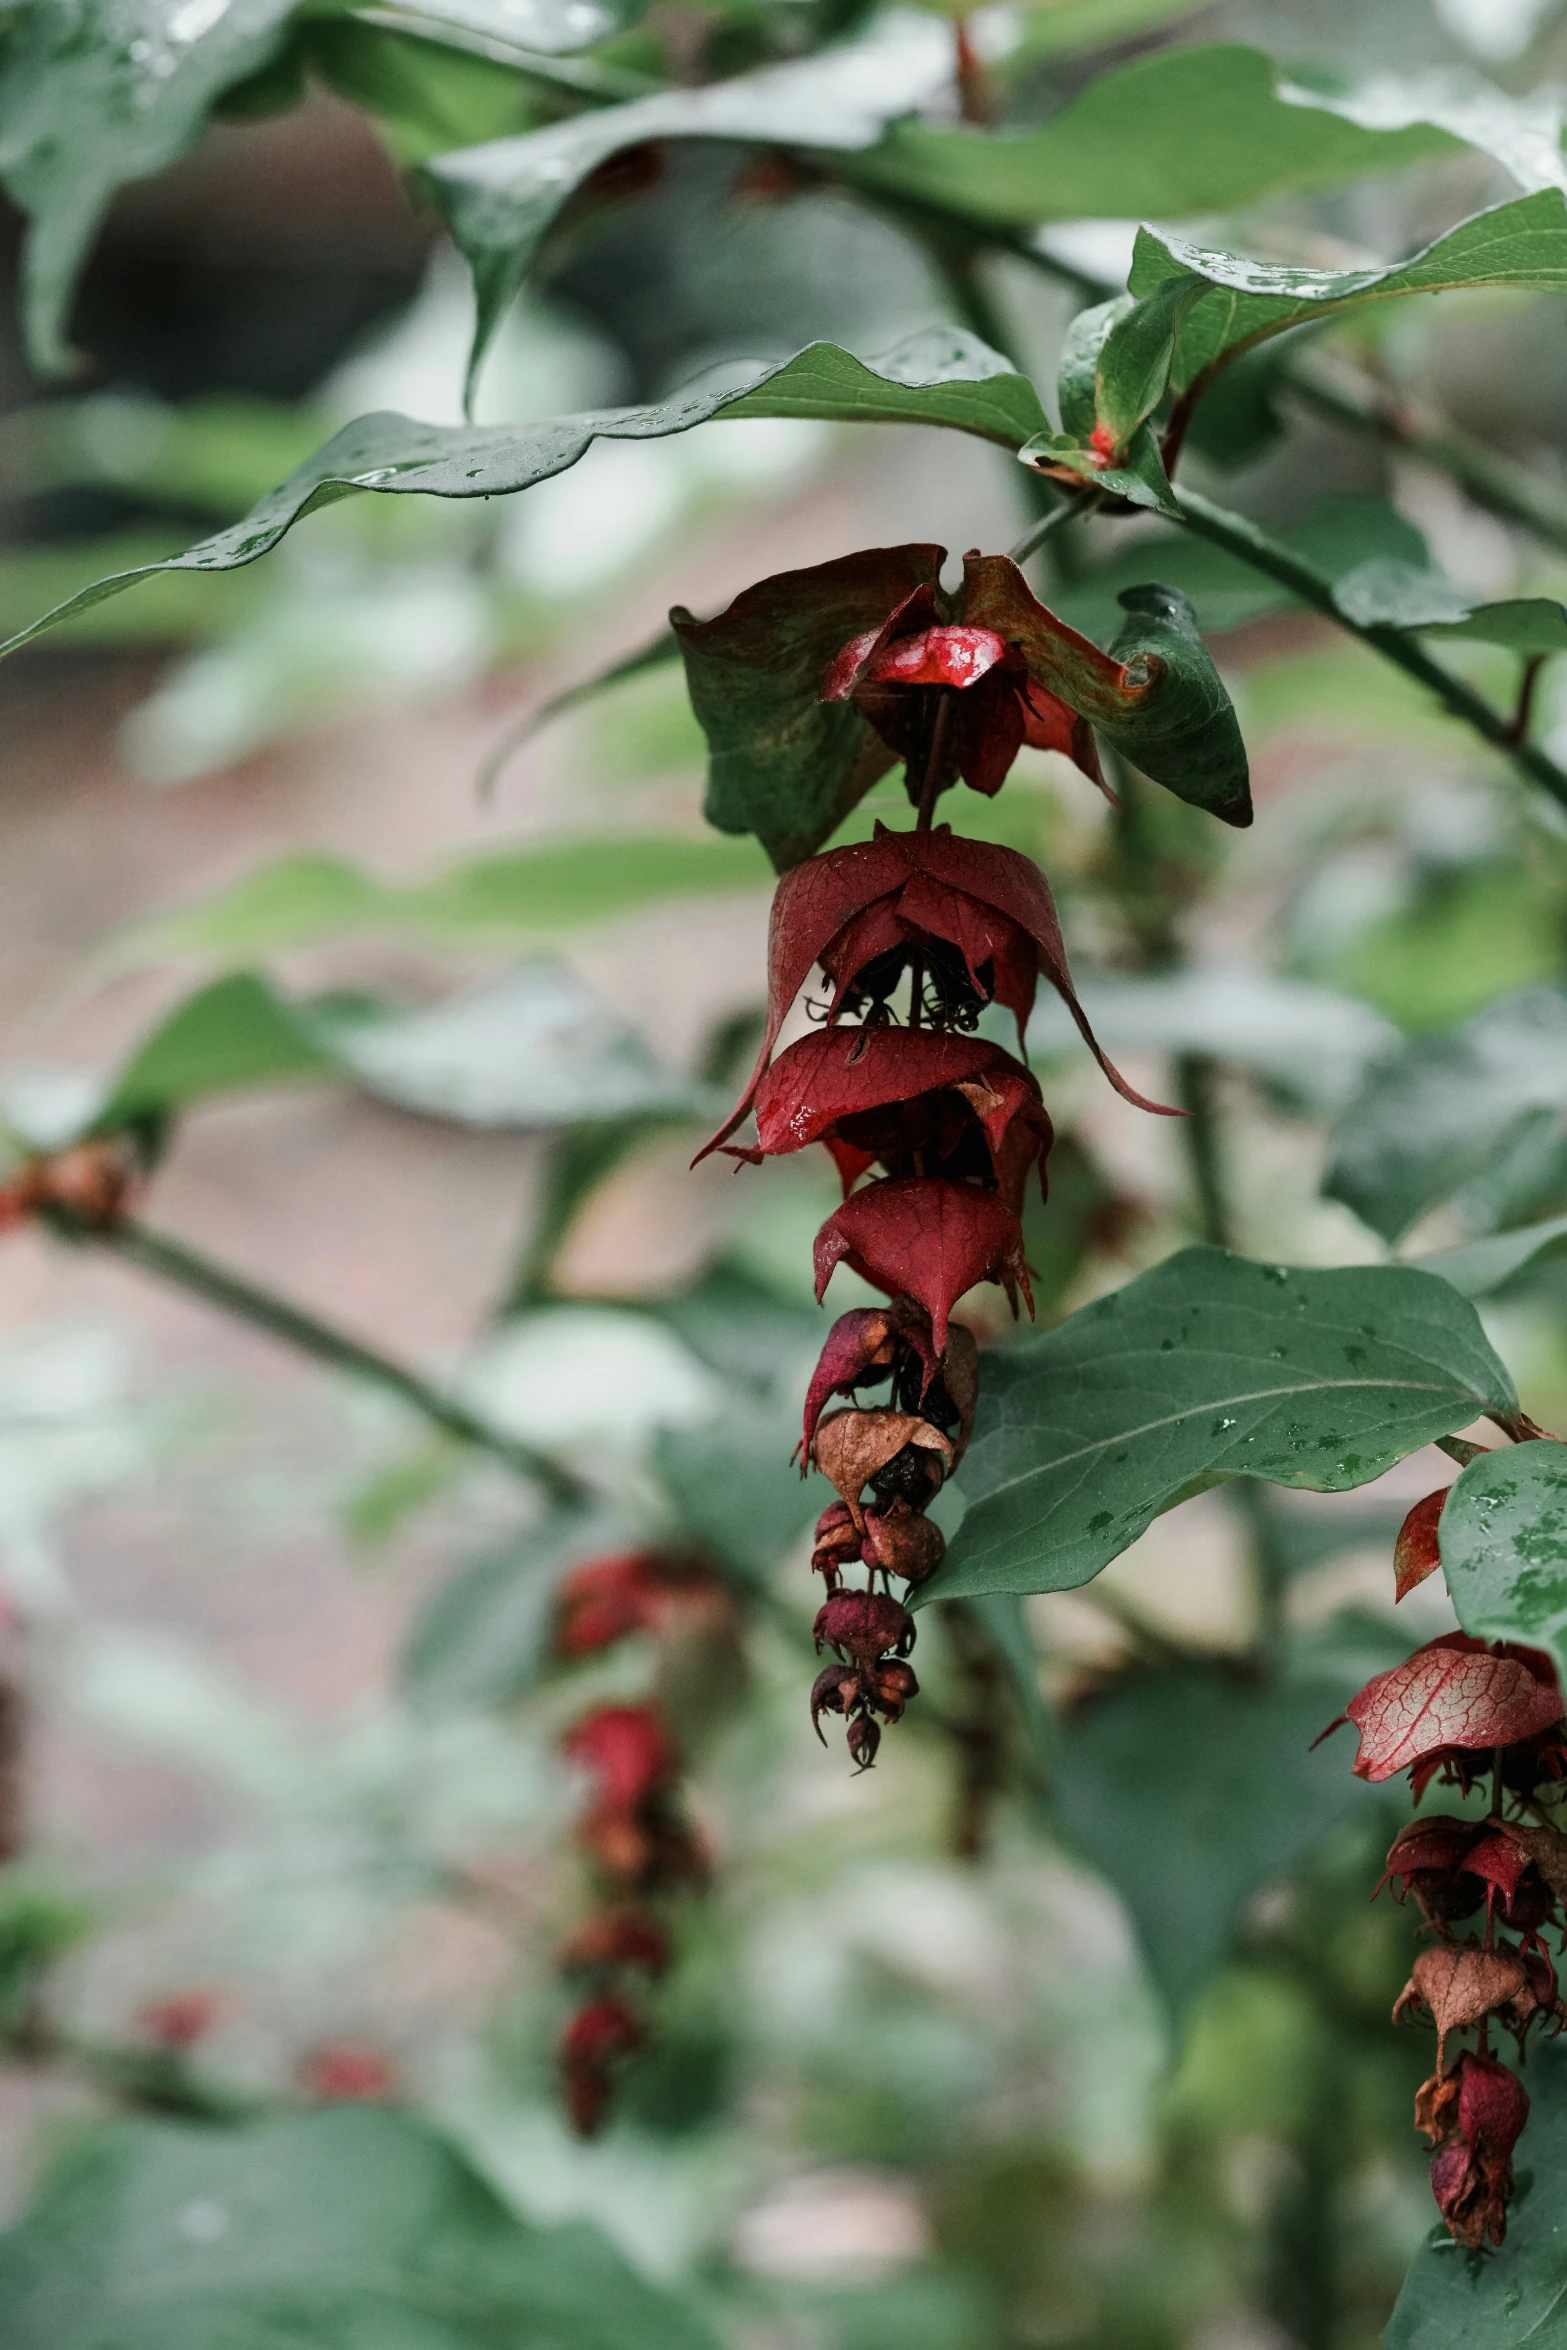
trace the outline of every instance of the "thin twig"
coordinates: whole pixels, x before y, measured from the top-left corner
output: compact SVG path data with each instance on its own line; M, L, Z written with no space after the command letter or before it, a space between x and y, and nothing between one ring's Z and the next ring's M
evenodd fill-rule
M1567 773L1536 746L1512 740L1511 721L1474 689L1427 654L1408 632L1389 624L1356 622L1339 609L1332 580L1253 523L1184 487L1178 492L1186 523L1198 534L1266 574L1432 692L1448 710L1567 808Z
M74 1243L97 1246L175 1285L319 1361L348 1372L402 1398L438 1428L492 1456L542 1488L558 1503L583 1499L587 1490L582 1481L547 1455L485 1421L402 1364L168 1236L128 1218L100 1225L52 1208L44 1216L51 1229Z
M1055 507L1027 530L1008 552L1010 561L1019 564L1025 562L1063 525L1074 519L1084 519L1093 514L1103 502L1104 493L1096 488L1077 493L1067 493Z

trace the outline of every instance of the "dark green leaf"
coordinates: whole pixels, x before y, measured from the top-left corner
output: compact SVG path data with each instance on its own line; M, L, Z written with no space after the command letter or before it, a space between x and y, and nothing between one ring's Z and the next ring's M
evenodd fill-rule
M1252 822L1247 755L1233 705L1199 633L1190 601L1177 589L1150 584L1126 588L1118 599L1129 616L1107 650L1133 674L1150 672L1156 680L1146 697L1131 704L1124 719L1108 722L1095 715L1096 726L1137 768L1185 801L1237 826Z
M1053 1761L1057 1749L1053 1725L1040 1687L1038 1654L1021 1595L1003 1592L977 1595L956 1604L971 1610L989 1636L1006 1669L1031 1750L1040 1762Z
M1548 2042L1532 2050L1526 2080L1530 2101L1529 2122L1513 2156L1521 2190L1509 2210L1506 2243L1500 2254L1469 2255L1453 2242L1444 2226L1433 2226L1413 2262L1384 2337L1386 2350L1558 2350L1567 2336L1567 2218L1558 2184L1567 2172L1567 2055Z
M670 2295L645 2283L592 2227L527 2227L429 2126L393 2109L344 2106L227 2129L142 2120L113 2123L78 2151L26 2219L0 2242L0 2330L9 2350L325 2350L325 2345L373 2344L380 2350L627 2350L717 2350L707 2323Z
M1511 1380L1486 1341L1473 1307L1440 1281L1407 1267L1294 1270L1255 1263L1218 1249L1191 1248L1074 1315L1055 1331L985 1359L976 1433L960 1473L968 1513L946 1562L919 1596L1063 1589L1085 1582L1140 1535L1158 1514L1197 1485L1243 1474L1321 1492L1367 1483L1431 1437L1459 1429L1488 1409L1515 1410Z
M23 316L27 347L35 367L46 373L65 373L73 358L63 332L75 280L113 195L125 184L158 172L195 141L217 96L259 69L279 49L294 0L190 0L173 8L164 0L32 0L9 21L0 72L0 179L31 222L23 253Z
M1438 1528L1443 1570L1461 1627L1480 1638L1519 1640L1547 1651L1567 1676L1567 1445L1551 1440L1532 1440L1521 1444L1501 1445L1469 1463L1451 1489Z
M1039 129L993 132L900 121L870 158L857 158L851 170L860 181L943 206L987 223L1017 227L1075 218L1179 217L1230 211L1269 195L1324 186L1457 151L1462 139L1424 119L1413 103L1402 128L1367 131L1327 98L1285 83L1275 62L1255 49L1232 43L1168 47L1101 75Z
M857 42L827 48L818 55L698 88L660 91L619 106L595 109L533 133L434 158L424 169L429 184L474 275L478 314L468 380L469 395L494 330L525 276L542 239L563 207L588 176L619 152L668 140L698 138L833 151L873 147L889 119L918 107L951 77L951 41L938 22L904 14L877 26Z
M1183 279L1206 289L1179 315L1169 383L1178 396L1187 393L1234 356L1272 335L1370 303L1420 293L1490 285L1557 293L1567 291L1567 205L1554 185L1488 210L1462 223L1409 260L1380 269L1334 270L1280 266L1198 248L1146 227L1140 231L1129 283L1135 296L1169 302L1169 287Z
M1560 1255L1567 1246L1567 1214L1513 1231L1495 1233L1417 1261L1422 1269L1438 1275L1471 1299L1491 1295L1531 1265Z
M423 1603L414 1622L401 1660L400 1679L405 1690L420 1703L452 1709L508 1703L526 1694L547 1668L554 1603L562 1579L575 1565L599 1552L624 1547L624 1533L577 1510L561 1510L523 1537L464 1564Z
M1500 999L1448 1036L1414 1038L1373 1068L1337 1128L1324 1188L1388 1241L1396 1240L1425 1211L1486 1170L1524 1123L1559 1105L1567 1082L1567 988L1538 988Z
M1376 1798L1351 1772L1351 1755L1330 1743L1311 1751L1317 1736L1370 1673L1396 1662L1404 1647L1395 1634L1384 1653L1357 1658L1349 1674L1305 1650L1282 1680L1260 1685L1222 1667L1185 1667L1139 1676L1087 1702L1069 1721L1061 1737L1053 1790L1057 1816L1088 1862L1110 1880L1130 1910L1150 1972L1171 2007L1179 2012L1225 1955L1250 1898L1284 1877L1346 1812Z
M917 332L875 359L862 360L833 344L816 343L782 362L736 362L666 401L514 426L439 427L387 412L360 419L339 432L241 520L174 557L113 575L87 586L0 646L0 655L154 572L224 572L247 565L270 551L300 518L355 492L479 499L522 491L575 465L596 439L653 439L679 433L715 417L807 417L840 421L931 424L965 430L1015 451L1047 422L1032 384L975 337L954 328Z

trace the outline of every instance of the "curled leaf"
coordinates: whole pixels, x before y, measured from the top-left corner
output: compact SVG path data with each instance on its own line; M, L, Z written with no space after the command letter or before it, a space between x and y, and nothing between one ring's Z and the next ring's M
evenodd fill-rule
M1395 1601L1400 1601L1438 1569L1441 1563L1438 1539L1438 1523L1450 1489L1446 1485L1415 1503L1401 1525L1394 1547Z
M1396 1667L1371 1679L1331 1727L1348 1719L1360 1732L1355 1774L1377 1783L1450 1749L1490 1749L1529 1739L1563 1719L1566 1709L1549 1660L1524 1661L1538 1652L1507 1653L1458 1632L1427 1644Z

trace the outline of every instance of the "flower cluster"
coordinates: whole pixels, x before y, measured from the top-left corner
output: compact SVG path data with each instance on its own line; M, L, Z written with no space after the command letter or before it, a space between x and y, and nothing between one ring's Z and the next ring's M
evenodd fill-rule
M564 1756L587 1780L589 1790L576 1835L597 1879L598 1903L560 1952L559 1966L578 1999L558 2049L563 2096L574 2127L585 2138L603 2126L617 2079L649 2038L644 1995L669 1966L672 1944L660 1908L670 1894L701 1885L707 1875L708 1856L681 1800L679 1759L659 1705L641 1703L599 1705L576 1722L561 1740ZM730 1599L700 1561L641 1549L589 1561L567 1577L560 1594L554 1646L562 1661L586 1659L636 1632L666 1644L690 1637L730 1634Z
M1030 1182L1043 1189L1053 1130L1036 1079L1020 1057L975 1032L988 1005L1013 1014L1020 1048L1041 974L1060 994L1113 1085L1151 1111L1099 1052L1072 986L1055 908L1043 873L1014 849L961 837L931 820L938 795L961 780L987 796L998 790L1024 742L1061 751L1097 782L1100 773L1090 724L1037 679L1020 645L987 620L1003 558L968 558L962 619L945 619L937 589L919 583L835 652L817 686L820 704L851 703L877 739L871 771L900 755L918 824L808 858L784 874L772 903L766 1029L755 1068L733 1115L707 1146L752 1164L821 1143L836 1164L844 1195L814 1243L817 1299L841 1263L886 1295L887 1306L850 1311L834 1322L807 1397L801 1454L839 1493L818 1521L813 1562L827 1586L814 1637L830 1658L814 1684L811 1716L842 1715L851 1754L863 1770L914 1694L914 1621L893 1583L912 1591L940 1566L944 1538L925 1513L969 1442L979 1378L974 1336L950 1318L959 1299L979 1283L998 1283L1015 1313L1032 1302L1020 1220ZM816 970L827 982L809 1032L777 1051L786 1020ZM750 591L771 610L787 581ZM756 1142L729 1141L750 1113ZM861 1390L886 1386L886 1399L862 1404ZM844 1584L853 1567L866 1570L863 1587Z
M1567 2018L1545 1932L1567 1932L1567 1839L1542 1808L1567 1783L1567 1711L1552 1661L1534 1648L1457 1633L1433 1640L1364 1686L1333 1726L1349 1720L1360 1734L1355 1773L1377 1783L1406 1772L1417 1801L1433 1780L1463 1792L1488 1783L1492 1802L1484 1820L1438 1815L1415 1820L1396 1837L1377 1891L1390 1884L1398 1901L1413 1900L1432 1944L1418 1954L1393 2013L1395 2021L1430 2021L1437 2031L1436 2068L1417 2094L1415 2120L1434 2146L1430 2176L1437 2205L1453 2237L1471 2251L1503 2243L1513 2186L1512 2151L1529 2113L1528 2093L1489 2047L1493 2028L1511 2037L1521 2060L1531 2030L1559 2031ZM1396 1561L1401 1593L1422 1578L1442 1497L1433 1497L1406 1520ZM1449 2059L1449 2042L1459 2033L1473 2033L1475 2044Z

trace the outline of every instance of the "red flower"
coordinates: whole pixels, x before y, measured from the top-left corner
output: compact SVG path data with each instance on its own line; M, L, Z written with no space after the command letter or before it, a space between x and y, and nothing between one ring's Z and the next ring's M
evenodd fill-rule
M816 1293L819 1300L840 1261L891 1296L910 1295L930 1314L934 1343L945 1350L949 1312L959 1297L982 1280L1001 1283L1016 1313L1019 1291L1033 1311L1019 1218L997 1193L934 1177L913 1176L884 1181L851 1196L820 1229L815 1246Z
M1553 1664L1542 1652L1510 1643L1486 1643L1459 1631L1431 1641L1390 1671L1375 1675L1322 1736L1349 1720L1361 1734L1354 1773L1377 1783L1408 1768L1416 1797L1438 1769L1465 1775L1464 1755L1541 1740L1567 1715ZM1537 1756L1542 1768L1559 1775L1552 1760L1559 1749L1567 1761L1567 1744L1558 1733Z
M775 892L770 926L768 1021L757 1063L735 1112L698 1157L726 1142L751 1107L784 1021L814 968L820 963L836 986L829 1021L848 1008L847 990L888 954L930 956L943 948L975 1005L998 1000L1014 1013L1021 1036L1031 1010L1039 972L1058 990L1108 1079L1134 1105L1163 1115L1179 1114L1136 1093L1101 1053L1073 990L1055 909L1045 877L1029 859L1005 847L956 837L946 825L924 832L891 832L878 823L873 841L827 852L785 873ZM889 993L899 975L883 973Z
M959 696L948 719L941 789L958 777L985 796L995 796L1023 744L1067 755L1095 784L1103 785L1091 725L1032 675L1022 645L990 627L942 620L940 589L924 584L905 597L880 625L853 636L837 653L820 688L823 702L851 700L886 744L904 759L912 779L924 778L944 690ZM966 579L982 566L1006 563L1006 557L966 559ZM1017 573L1014 586L1039 615L1045 616Z
M594 1809L624 1810L634 1808L674 1778L674 1758L658 1714L646 1706L608 1706L589 1714L565 1733L561 1748L569 1760L586 1768L594 1776Z
M191 1990L146 2004L137 2013L136 2021L147 2037L163 2048L179 2051L192 2047L211 2031L223 2012L226 2002L222 1994L208 1990Z
M559 1965L563 1971L593 1973L632 1969L656 1978L666 1970L670 1959L669 1937L657 1920L637 1910L610 1909L589 1920L575 1932L560 1954Z

